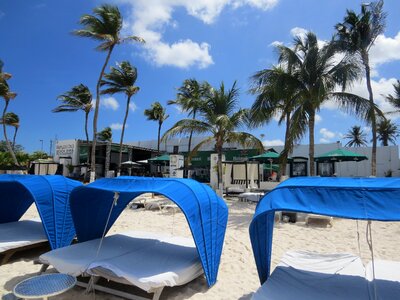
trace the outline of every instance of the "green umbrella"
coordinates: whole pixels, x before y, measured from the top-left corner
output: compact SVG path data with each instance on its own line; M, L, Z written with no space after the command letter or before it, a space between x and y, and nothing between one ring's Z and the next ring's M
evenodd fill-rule
M278 153L270 151L268 151L264 153L256 156L250 157L249 160L253 160L261 162L267 162L272 163L270 162L278 163L279 161L280 156Z
M156 157L148 159L149 162L165 162L170 161L170 157L169 154L164 154L166 155L163 155Z
M315 157L314 160L317 162L328 162L347 161L359 161L368 160L368 158L364 155L363 155L343 149L337 149L332 151L331 151Z
M278 172L280 168L279 165L275 164L270 165L268 164L264 164L264 170L272 170Z

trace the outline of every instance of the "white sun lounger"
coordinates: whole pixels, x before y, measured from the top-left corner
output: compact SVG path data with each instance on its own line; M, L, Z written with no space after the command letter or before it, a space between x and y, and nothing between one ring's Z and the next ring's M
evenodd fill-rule
M1 261L0 265L6 263L11 256L16 252L36 247L43 244L47 242L47 238L45 233L41 222L37 220L22 220L17 222L12 222L0 224L0 253L3 257Z
M186 284L204 273L203 269L192 239L177 237L168 237L141 232L131 232L122 234L116 234L104 238L100 253L96 256L99 243L99 239L76 244L48 252L40 256L39 261L44 264L52 265L60 272L76 276L83 275L92 275L125 284L134 285L149 293L154 293L153 299L158 299L164 286L174 286ZM94 288L122 296L122 293L95 284ZM132 299L140 299L136 296L123 293L123 296Z
M264 299L273 300L305 300L314 299L335 300L339 299L344 300L360 300L369 299L368 283L365 279L365 270L360 258L350 254L320 254L308 252L287 252L269 278L257 291L252 298L254 300Z

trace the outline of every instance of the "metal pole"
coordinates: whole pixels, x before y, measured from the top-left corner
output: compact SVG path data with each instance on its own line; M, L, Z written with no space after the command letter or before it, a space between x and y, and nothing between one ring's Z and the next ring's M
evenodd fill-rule
M41 143L41 152L43 152L43 140L42 139L38 141L42 142Z

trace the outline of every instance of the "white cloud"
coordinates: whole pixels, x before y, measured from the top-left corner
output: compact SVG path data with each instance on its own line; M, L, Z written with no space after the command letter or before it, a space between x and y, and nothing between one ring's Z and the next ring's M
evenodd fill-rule
M319 132L321 136L319 140L322 143L327 143L331 142L331 140L335 138L338 134L329 130L326 128L321 128L319 131Z
M145 52L144 56L150 61L158 66L173 66L181 68L186 68L194 66L201 68L206 68L214 63L210 51L210 45L205 42L195 42L188 38L170 43L163 39L163 33L168 27L175 28L179 26L176 20L173 20L172 15L177 8L184 8L188 14L200 20L206 24L210 24L214 22L221 12L227 5L236 8L246 5L263 10L267 10L273 8L280 0L174 0L119 0L131 6L131 15L124 25L124 30L142 37L147 41L144 45Z
M132 101L129 105L130 110L133 112L135 112L137 109L137 105L133 102Z
M290 34L294 37L297 36L301 36L299 37L304 38L309 30L299 27L295 27L290 30Z
M316 114L315 117L315 122L316 124L320 123L323 119L319 114Z
M112 123L110 126L111 129L114 130L122 130L122 128L123 124L119 123ZM128 128L128 124L127 125L126 123L125 128Z
M398 32L396 36L393 38L382 35L378 36L376 40L374 45L371 47L370 54L371 68L376 69L380 65L393 61L400 60L400 32Z
M103 107L107 109L110 109L115 111L118 110L119 106L119 104L117 100L113 97L105 97L107 98L102 98L100 104Z
M378 80L371 80L371 83L375 102L383 112L388 112L396 110L390 103L385 100L385 96L389 94L393 94L394 92L393 84L397 82L396 78L385 79L387 78L382 78ZM366 86L366 82L365 78L357 83L352 87L351 92L358 95L368 99L369 95ZM391 114L388 118L395 119L400 118L400 114Z
M284 145L284 141L283 141L279 139L276 139L272 140L267 140L263 141L263 145L266 146L282 146Z

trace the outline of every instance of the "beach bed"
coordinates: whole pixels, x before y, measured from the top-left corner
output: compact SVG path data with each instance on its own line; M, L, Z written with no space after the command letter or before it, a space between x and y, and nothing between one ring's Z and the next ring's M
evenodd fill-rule
M49 244L41 222L37 220L23 220L16 222L12 222L0 224L0 256L2 256L0 263L0 265L7 263L11 256L17 252L37 247L43 246Z
M97 255L100 239L92 240L51 251L40 256L39 261L46 265L52 265L57 271L75 276L94 276L94 289L103 291L130 299L142 299L144 298L95 284L100 277L116 282L136 286L149 293L154 293L153 299L158 299L165 286L173 287L185 284L202 275L203 269L192 239L177 237L171 237L142 232L130 232L128 233L111 235L104 238L101 248ZM88 286L81 281L80 286Z
M341 299L341 300L374 299L374 285L376 286L378 299L383 300L396 299L400 299L400 262L389 262L379 261L375 262L375 280L372 273L372 265L370 262L365 269L360 258L351 254L321 254L309 252L287 252L282 259L269 278L257 291L252 298L254 300L266 299L273 300L283 300L296 299L300 300L313 299L324 299L328 300Z

